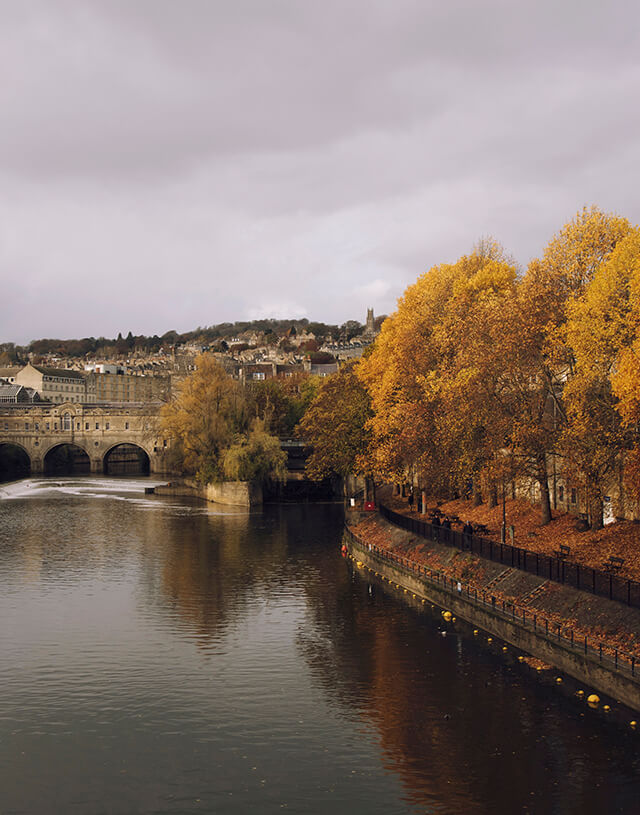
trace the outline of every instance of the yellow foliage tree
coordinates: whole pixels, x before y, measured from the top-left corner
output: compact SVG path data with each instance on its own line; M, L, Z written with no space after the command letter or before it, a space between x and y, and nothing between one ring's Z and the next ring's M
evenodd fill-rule
M569 417L562 396L575 372L575 357L568 335L568 318L574 303L580 300L599 268L606 262L617 245L632 229L627 219L604 213L594 207L584 209L551 240L541 259L532 261L519 288L519 314L516 318L521 341L515 353L518 361L514 378L520 398L514 412L516 423L515 441L522 457L531 462L532 472L540 487L542 522L547 523L551 517L547 464L547 456L561 451L561 436L566 440Z
M174 400L162 408L160 420L161 425L167 436L171 438L178 455L178 466L186 472L195 473L203 483L224 480L223 456L238 434L246 432L248 422L246 397L241 385L230 377L212 355L204 354L197 358L195 371L182 382Z
M408 288L399 302L397 312L385 321L372 353L361 364L357 372L370 392L374 414L369 423L373 436L378 469L396 479L403 478L409 469L417 469L421 481L437 492L465 491L470 481L478 482L481 472L489 467L497 451L504 446L504 433L497 408L501 386L500 369L494 353L502 328L502 314L506 303L513 294L516 276L515 268L498 245L489 241L455 263L433 267Z
M351 363L340 368L338 372L324 381L313 401L297 427L298 435L310 445L311 453L307 461L306 470L311 477L320 479L335 474L345 478L350 474L360 474L371 480L373 473L373 465L370 453L370 440L366 424L371 415L370 397L356 375L357 364Z

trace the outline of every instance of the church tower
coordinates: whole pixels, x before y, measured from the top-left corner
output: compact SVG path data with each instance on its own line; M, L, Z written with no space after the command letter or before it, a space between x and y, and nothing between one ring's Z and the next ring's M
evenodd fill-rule
M368 308L366 320L365 329L363 333L368 336L372 336L375 334L374 317L373 308Z

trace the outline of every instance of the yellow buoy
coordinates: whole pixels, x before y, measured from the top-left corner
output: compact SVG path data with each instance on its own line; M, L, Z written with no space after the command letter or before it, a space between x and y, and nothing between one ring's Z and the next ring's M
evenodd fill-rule
M587 702L591 705L595 705L599 704L600 700L599 696L596 694L590 694L587 699Z
M452 617L452 615L450 611L443 611L442 614L445 620L449 621Z
M518 660L519 662L523 662L524 660L524 656L520 655L519 657L518 655Z
M630 725L633 729L634 728L637 726L637 722L634 720L633 719L630 723Z
M476 636L478 635L479 631L476 629L473 630L473 635Z
M415 593L411 595L413 596L411 597L416 598L417 595Z
M452 622L455 622L456 621L456 617L454 617L456 616L452 617Z
M563 681L562 677L556 677L556 680L555 680L557 684L561 684Z
M506 652L508 650L506 646L503 646L502 649L503 652Z
M584 696L584 691L580 689L576 692L576 695L581 698L582 697Z
M492 637L488 637L487 640L488 643L490 643L494 640L493 639Z
M603 711L606 712L610 712L611 709L609 705L604 705L603 707Z

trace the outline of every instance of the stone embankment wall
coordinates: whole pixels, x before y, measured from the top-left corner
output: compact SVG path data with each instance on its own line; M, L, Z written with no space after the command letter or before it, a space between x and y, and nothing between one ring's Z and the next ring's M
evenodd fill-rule
M493 574L493 567L500 566L487 561L474 565L490 587L500 580L512 583L511 589L519 587L517 599L525 604L533 591L538 593L527 625L503 612L500 607L478 601L464 592L458 592L454 581L436 582L381 557L371 550L366 532L387 524L381 518L370 518L353 533L347 530L344 540L350 552L366 566L428 601L436 604L509 644L554 666L565 673L640 712L640 668L632 675L627 664L618 670L611 659L603 660L591 647L585 655L577 643L573 646L564 638L555 638L552 630L549 636L543 628L534 630L531 624L533 612L557 614L556 608L564 609L568 623L580 617L581 623L599 621L597 633L607 637L607 619L611 630L619 634L621 626L640 633L640 611L560 585L553 586L548 609L541 605L540 596L544 594L546 581L511 569L501 569L502 574ZM394 537L396 546L403 535L405 544L411 540L410 534L392 527L387 532ZM428 544L435 550L432 554L443 557L454 557L450 549L439 544ZM475 567L467 560L467 575L471 577ZM430 558L422 549L423 562Z
M161 485L155 488L155 493L163 495L192 496L223 505L233 506L250 507L263 504L262 489L259 485L248 482L225 482L217 484L202 485L192 479L180 478L171 481L166 485Z

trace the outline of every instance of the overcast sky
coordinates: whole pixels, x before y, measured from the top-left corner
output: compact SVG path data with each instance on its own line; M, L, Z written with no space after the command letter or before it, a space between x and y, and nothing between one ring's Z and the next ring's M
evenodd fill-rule
M640 222L640 3L561 0L177 0L0 0L0 341L26 342L37 337L114 336L118 331L151 334L255 317L303 317L331 322L365 318L367 305L388 314L407 285L432 264L455 260L483 236L492 235L524 266L583 205L593 204Z

